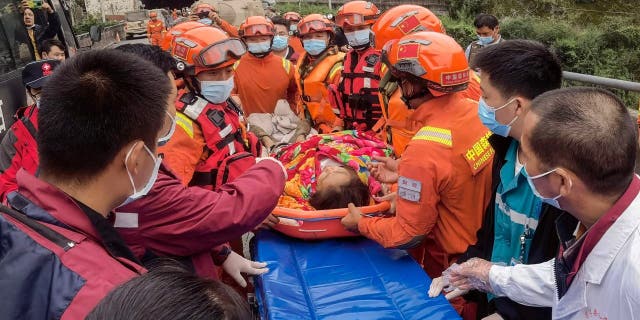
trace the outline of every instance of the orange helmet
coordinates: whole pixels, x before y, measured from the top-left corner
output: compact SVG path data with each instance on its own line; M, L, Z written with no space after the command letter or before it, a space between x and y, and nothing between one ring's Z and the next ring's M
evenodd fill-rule
M240 26L239 30L239 34L241 37L265 35L274 36L275 32L275 28L272 22L263 16L251 16L246 19Z
M166 51L171 51L173 40L178 36L189 30L196 28L208 26L204 24L196 21L185 21L174 26L166 33L160 45L161 48Z
M301 37L307 34L326 31L333 35L334 33L333 25L330 21L319 14L311 14L306 16L298 23L297 28L298 32L298 36Z
M298 22L301 20L302 20L302 16L299 13L295 12L286 12L283 16L284 19L289 22L293 21Z
M469 68L464 51L454 39L444 34L433 32L418 32L403 37L398 40L393 40L386 44L383 50L383 57L389 63L391 72L397 77L404 78L408 74L427 80L427 87L433 96L438 96L466 89L469 81Z
M196 3L194 10L193 8L193 13L198 14L196 13L206 12L204 11L216 12L215 8L210 4L206 3L198 3L197 5Z
M242 55L246 53L246 49L242 41L236 38L231 38L223 31L217 28L206 26L189 30L176 37L171 54L178 60L177 69L183 71L188 75L196 75L204 71L222 68L231 65L237 61Z
M336 20L336 25L343 27L346 25L354 26L371 25L375 22L381 12L372 2L362 1L350 1L338 9Z
M410 33L421 31L433 31L445 34L445 29L440 20L433 12L421 6L408 4L394 7L382 14L372 26L372 32L375 36L375 48L380 50L389 40L398 39Z
M157 18L157 12L153 11L152 10L149 14L149 17L152 18Z

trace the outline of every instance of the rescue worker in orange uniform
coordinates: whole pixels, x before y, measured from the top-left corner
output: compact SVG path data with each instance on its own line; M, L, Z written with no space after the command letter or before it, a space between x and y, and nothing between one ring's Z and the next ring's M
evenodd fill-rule
M158 20L157 16L157 12L153 11L149 15L150 19L147 25L147 36L151 45L159 46L161 42L166 31L163 21Z
M273 113L278 100L286 99L295 112L298 102L298 91L295 79L295 66L288 60L273 54L271 47L275 32L275 26L263 16L253 16L247 18L241 25L239 31L242 41L246 44L248 53L238 60L234 65L235 73L235 91L239 96L246 116L255 113Z
M284 20L287 22L289 31L290 39L289 44L298 55L302 55L305 51L302 44L300 38L296 37L297 33L297 29L298 23L302 20L302 16L296 12L286 12L283 16Z
M211 27L200 27L185 32L174 41L172 54L178 61L178 69L183 70L184 78L187 89L180 93L176 105L176 130L171 140L161 149L168 165L186 185L199 186L208 189L213 189L240 174L255 162L255 156L260 154L260 147L256 137L244 129L242 110L229 99L234 86L233 73L233 65L246 51L244 44L238 38L231 38L220 29Z
M400 156L413 136L425 124L420 122L412 115L414 111L401 99L402 95L394 78L391 73L386 73L380 82L380 103L382 107L383 119L376 124L374 131L379 132L382 139L393 146L396 156ZM440 20L434 13L423 7L416 5L399 5L383 13L372 27L372 31L375 35L375 47L380 51L387 42L398 39L408 34L421 31L432 31L446 34L445 29ZM479 83L479 77L471 70L469 86L461 94L478 102L481 93Z
M193 21L198 21L207 25L217 27L228 33L232 37L238 37L238 29L234 26L220 17L215 9L212 5L208 3L201 2L199 3L194 3L192 13L189 19Z
M196 21L185 21L174 26L165 34L160 44L160 46L163 50L171 52L172 45L175 38L187 31L199 27L203 27L207 25Z
M335 95L331 96L327 87L331 84L338 86L345 54L339 51L332 43L335 36L333 24L320 14L312 14L305 17L298 23L297 28L298 35L302 40L305 52L298 60L296 79L301 97L301 106L307 120L321 133L327 133L333 131L339 131L343 129L343 122L338 116L339 112L335 100Z
M481 225L484 211L489 201L491 189L493 151L487 140L490 133L477 116L477 102L467 98L462 94L469 82L469 70L463 50L454 39L436 32L420 32L408 35L393 43L387 51L383 51L383 58L388 59L394 76L398 78L403 97L414 110L414 118L424 124L412 139L398 161L388 158L379 158L380 163L371 165L371 172L378 181L398 184L395 217L364 217L353 204L349 204L349 213L342 221L344 226L380 243L385 247L410 248L409 252L432 278L437 277L463 253L469 245L476 243L476 232Z
M337 100L340 111L340 115L347 129L355 129L363 131L370 130L381 117L382 113L379 101L378 92L379 82L382 74L386 73L386 66L382 64L380 51L374 48L371 41L372 37L371 27L379 15L379 10L373 3L365 1L352 1L345 4L337 11L336 24L343 30L351 48L346 54L340 82L337 88L338 94Z

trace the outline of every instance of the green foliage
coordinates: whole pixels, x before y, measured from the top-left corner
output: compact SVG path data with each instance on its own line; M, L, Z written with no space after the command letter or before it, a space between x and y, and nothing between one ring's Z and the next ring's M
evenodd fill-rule
M458 19L462 19L470 17L473 17L478 14L485 12L485 10L489 5L489 0L449 0L449 15L453 18Z
M102 22L100 18L94 15L88 14L83 19L73 26L73 28L76 34L80 34L87 33L93 25L105 27L116 25L119 22L111 21Z
M317 13L322 14L335 14L339 6L334 6L334 10L329 9L328 5L313 4L302 2L301 4L295 3L277 3L276 6L277 11L281 14L292 11L297 12L303 16L303 17L309 14Z
M473 24L473 19L468 17L460 19L454 19L448 16L442 16L441 19L445 27L447 34L452 37L464 48L473 41L478 39L477 38Z

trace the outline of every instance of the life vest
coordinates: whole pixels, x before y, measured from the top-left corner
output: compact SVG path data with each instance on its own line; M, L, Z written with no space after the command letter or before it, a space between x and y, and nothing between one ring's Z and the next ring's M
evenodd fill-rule
M261 153L260 143L255 135L248 133L241 121L243 115L241 109L229 100L221 104L213 104L191 92L186 92L180 96L176 104L176 109L200 126L206 144L204 160L199 161L189 185L194 186L199 186L212 189L220 185L231 181L255 163L255 157Z
M329 96L328 85L329 80L335 76L341 71L345 54L334 49L330 49L311 64L307 53L298 59L297 66L296 81L301 97L301 103L305 113L305 117L316 127L323 125L322 131L331 130L338 118L339 111L336 105L332 103Z
M381 52L372 47L370 47L360 54L355 50L351 50L347 54L344 61L344 66L338 91L340 95L338 102L341 117L344 121L345 125L345 129L357 129L366 130L371 129L381 116L382 113L378 96L378 89L383 67L381 60Z

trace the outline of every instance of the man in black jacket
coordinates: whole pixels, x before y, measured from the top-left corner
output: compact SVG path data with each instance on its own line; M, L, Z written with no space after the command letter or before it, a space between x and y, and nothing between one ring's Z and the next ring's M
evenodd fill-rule
M16 34L15 38L19 45L26 46L29 52L31 60L40 60L40 46L44 40L51 39L55 37L60 29L60 22L58 16L48 3L44 2L42 5L41 10L47 14L47 25L42 25L36 24L36 17L35 13L37 9L29 8L23 8L23 20L25 29L16 29Z
M477 235L477 244L468 247L466 252L459 258L458 264L476 256L503 265L530 264L544 262L554 257L558 247L558 241L554 231L554 222L560 211L537 198L528 184L526 174L522 168L527 159L522 159L519 152L523 118L529 110L530 103L537 95L561 87L561 66L556 56L541 44L533 41L511 40L488 47L477 55L477 65L480 70L482 97L479 102L478 114L482 121L494 134L488 139L495 151L493 166L493 193L491 201L486 210L483 224ZM508 319L541 319L550 318L550 308L535 308L517 304L505 297L498 298L478 292L467 292L456 289L447 295L454 305L464 305L462 312L465 319L480 318L490 314L494 317ZM429 295L438 295L447 282L445 276L434 279ZM467 302L451 300L464 294ZM476 313L474 302L478 308Z

